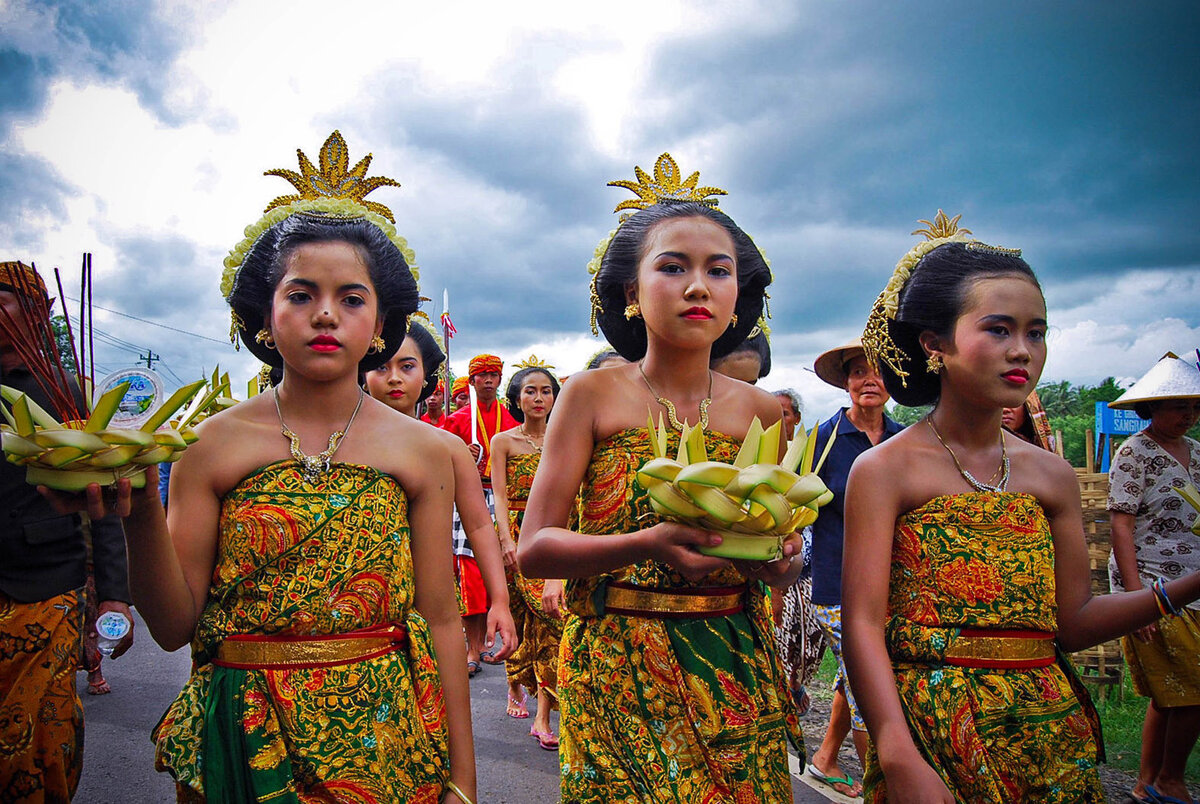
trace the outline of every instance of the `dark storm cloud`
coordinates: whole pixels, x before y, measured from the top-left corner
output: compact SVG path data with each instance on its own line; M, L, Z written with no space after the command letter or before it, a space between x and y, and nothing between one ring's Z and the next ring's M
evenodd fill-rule
M118 236L111 239L117 262L112 266L94 266L99 279L102 275L103 285L97 280L97 289L104 292L103 305L124 311L136 311L140 317L171 319L177 322L187 322L189 318L179 314L197 306L197 299L210 303L216 296L213 287L211 260L202 261L193 242L176 237L153 238L138 236ZM185 323L176 325L191 326Z
M64 201L71 189L59 176L50 164L40 158L14 154L0 144L0 225L6 226L9 240L18 248L26 251L22 254L4 256L0 259L30 259L40 251L44 244L44 237L39 222L49 219L61 219L65 213Z

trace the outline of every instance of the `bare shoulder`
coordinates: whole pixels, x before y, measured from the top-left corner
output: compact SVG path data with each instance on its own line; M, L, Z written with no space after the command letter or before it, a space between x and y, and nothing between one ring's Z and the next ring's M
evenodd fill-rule
M199 482L213 490L219 497L255 470L288 457L287 441L282 436L277 414L271 401L263 394L209 417L195 428L198 440L187 449L171 472L189 482Z
M1014 481L1010 486L1010 490L1030 493L1039 499L1048 514L1073 510L1079 507L1079 482L1074 468L1064 459L1054 453L1011 436L1005 436L1011 467L1010 471Z

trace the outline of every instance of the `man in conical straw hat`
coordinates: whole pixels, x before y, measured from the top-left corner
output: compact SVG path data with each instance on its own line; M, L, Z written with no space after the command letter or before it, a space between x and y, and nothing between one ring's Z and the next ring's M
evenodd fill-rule
M1200 417L1200 371L1195 363L1168 353L1109 407L1134 410L1139 417L1149 420L1145 429L1129 438L1119 449L1110 469L1108 505L1112 532L1112 553L1109 563L1110 583L1114 591L1153 588L1200 569L1200 536L1196 535L1197 512L1177 493L1189 486L1200 486L1200 444L1186 435ZM1186 606L1161 606L1162 618L1122 639L1122 647L1137 693L1150 699L1142 731L1143 743L1137 783L1131 793L1140 800L1192 800L1183 778L1184 768L1200 733L1200 601Z

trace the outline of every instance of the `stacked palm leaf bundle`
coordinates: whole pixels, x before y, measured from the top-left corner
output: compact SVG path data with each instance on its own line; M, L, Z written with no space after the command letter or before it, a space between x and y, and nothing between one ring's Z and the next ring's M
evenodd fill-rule
M23 287L15 288L24 327L6 310L0 309L0 327L50 403L51 411L42 408L25 394L11 387L0 387L0 394L7 406L0 405L5 424L0 424L2 449L9 462L26 467L27 482L62 491L79 492L92 482L106 487L127 476L135 488L144 486L144 469L149 465L178 460L185 448L197 439L190 426L222 394L219 387L198 398L197 393L206 384L203 379L180 388L137 429L108 428L129 386L124 382L92 401L94 386L94 355L91 333L91 258L85 254L81 282L78 340L66 316L69 346L76 371L68 371L60 354L50 319L52 302L26 278ZM191 400L192 404L173 422L168 421ZM60 275L55 271L60 298L64 298Z
M788 535L815 522L819 508L834 497L816 474L833 444L832 436L815 467L816 428L807 433L799 426L797 436L788 445L783 461L778 461L781 433L779 421L764 430L758 417L754 419L733 465L709 460L702 428L684 425L675 459L667 457L667 433L660 416L657 428L651 418L649 425L653 456L637 473L638 482L646 490L653 510L666 519L721 534L722 544L699 549L707 555L764 562L780 557L783 541Z

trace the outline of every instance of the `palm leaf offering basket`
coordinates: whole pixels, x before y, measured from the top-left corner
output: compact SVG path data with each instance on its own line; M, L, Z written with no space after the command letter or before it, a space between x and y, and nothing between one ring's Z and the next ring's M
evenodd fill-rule
M834 498L817 473L837 434L833 433L814 469L816 428L807 433L800 426L797 437L789 443L783 461L778 461L781 433L779 421L765 430L756 416L732 465L709 460L702 428L684 425L675 459L667 457L667 435L661 417L656 428L651 416L649 427L653 456L637 473L637 481L647 492L653 510L666 519L721 534L722 544L698 549L706 555L754 561L769 561L781 557L784 537L815 522L820 507Z
M0 406L6 423L0 425L3 452L10 463L26 467L26 482L68 492L80 492L90 484L110 485L122 478L130 478L133 487L144 487L144 470L148 465L177 461L185 448L198 439L190 426L222 392L222 388L211 390L201 398L196 395L207 383L202 379L180 388L138 429L108 428L128 387L126 382L111 389L96 400L86 420L59 421L25 394L6 386L0 387L0 394L8 407ZM168 423L168 419L189 401L193 402L175 422Z

